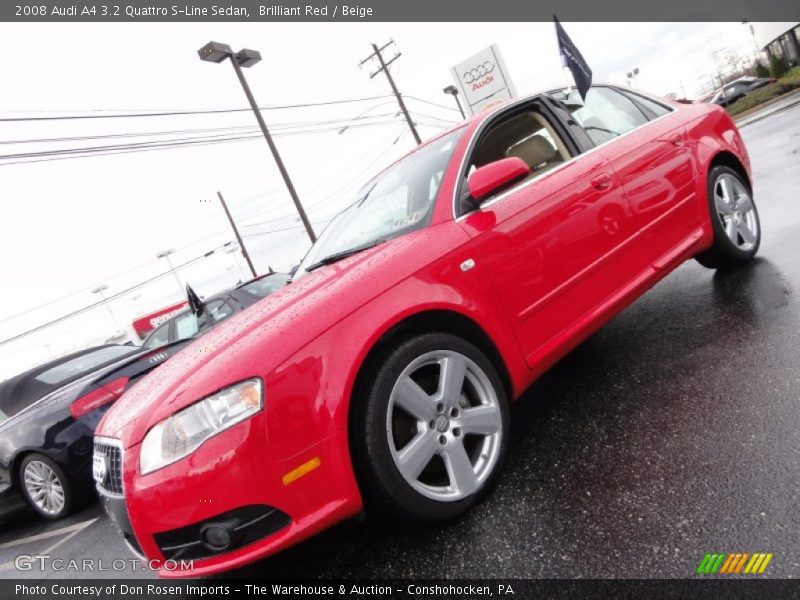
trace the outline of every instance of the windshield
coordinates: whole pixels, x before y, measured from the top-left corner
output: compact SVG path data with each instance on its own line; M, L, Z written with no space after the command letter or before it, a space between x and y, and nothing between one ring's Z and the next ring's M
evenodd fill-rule
M334 218L300 264L294 279L303 275L309 267L331 256L361 247L366 247L376 242L390 239L420 228L426 224L439 189L444 171L448 164L456 144L463 132L463 128L452 132L412 153L367 183L356 195L355 202Z

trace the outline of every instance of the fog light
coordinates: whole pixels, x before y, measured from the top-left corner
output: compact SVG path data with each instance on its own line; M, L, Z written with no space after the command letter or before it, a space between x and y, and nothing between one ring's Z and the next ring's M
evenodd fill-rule
M230 548L233 542L233 531L225 525L214 523L205 525L201 530L200 535L201 541L209 550L217 552L226 550Z

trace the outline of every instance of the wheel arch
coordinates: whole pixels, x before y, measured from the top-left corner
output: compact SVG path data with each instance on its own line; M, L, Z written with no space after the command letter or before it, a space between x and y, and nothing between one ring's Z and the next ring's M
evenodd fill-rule
M358 418L364 414L360 409L365 388L369 381L369 376L382 358L396 346L406 340L424 333L447 333L458 336L474 345L483 352L496 369L509 400L514 398L514 381L511 369L504 359L499 346L476 320L460 311L449 307L433 307L429 306L407 315L391 325L372 343L358 367L350 389L346 416L347 430L347 442L349 447L350 465L360 499L360 511L369 510L376 505L375 492L371 484L364 478L365 458L362 452L357 451L360 445L355 436L358 429Z
M16 486L21 490L20 468L23 460L29 455L38 453L35 449L30 448L26 448L19 451L12 459L10 463L10 469L9 471L12 484Z
M359 366L351 391L348 420L351 425L354 412L352 409L361 393L375 364L392 348L403 341L420 334L432 332L449 333L460 337L473 344L483 352L497 370L509 399L514 397L514 386L510 371L498 347L486 331L472 318L460 312L447 308L422 310L407 316L393 325L374 342Z
M713 168L717 166L725 166L735 171L742 179L749 189L752 195L752 184L750 176L747 170L742 162L734 153L727 150L721 150L714 155L709 162L706 177L710 173Z

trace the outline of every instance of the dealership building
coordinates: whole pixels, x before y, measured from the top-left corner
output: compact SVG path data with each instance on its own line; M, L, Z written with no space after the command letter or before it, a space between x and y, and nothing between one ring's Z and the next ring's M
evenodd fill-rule
M783 58L788 65L796 66L800 64L800 23L794 22L752 22L756 40L761 49L775 56Z

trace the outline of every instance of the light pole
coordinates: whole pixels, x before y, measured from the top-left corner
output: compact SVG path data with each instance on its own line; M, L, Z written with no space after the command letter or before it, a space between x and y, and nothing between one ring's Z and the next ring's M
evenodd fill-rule
M99 294L102 299L102 302L106 307L110 315L115 326L116 331L120 330L119 324L103 292L108 289L108 284L103 284L91 290L92 293Z
M181 296L185 294L185 288L175 270L170 258L170 255L176 251L173 249L169 249L167 250L161 251L156 254L156 258L166 258L171 272L172 272L179 287L180 292Z
M443 89L444 94L452 95L457 105L463 119L467 119L463 109L461 104L458 98L458 89L453 85L449 85Z
M629 87L633 87L633 83L636 77L638 76L639 72L639 68L637 67L632 70L632 71L627 73L627 83Z
M243 49L236 53L232 51L229 45L211 41L197 51L201 59L208 62L220 63L229 58L271 152L289 193L294 203L312 243L316 242L316 236L282 160L269 132L258 106L242 71L242 67L249 68L261 60L261 56L259 52L249 49Z

